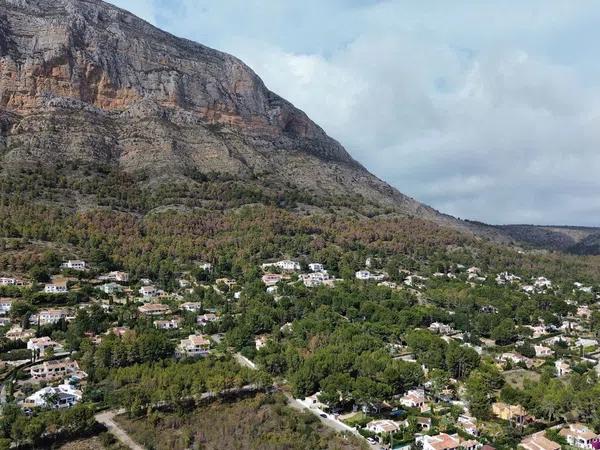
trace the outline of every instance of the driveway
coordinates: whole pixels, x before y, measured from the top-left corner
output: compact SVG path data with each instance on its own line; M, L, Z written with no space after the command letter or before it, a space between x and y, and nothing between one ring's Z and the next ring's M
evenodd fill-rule
M95 416L96 421L104 425L110 433L114 435L121 443L133 450L146 450L138 444L114 421L114 416L125 413L125 409L120 410L111 410L100 413Z

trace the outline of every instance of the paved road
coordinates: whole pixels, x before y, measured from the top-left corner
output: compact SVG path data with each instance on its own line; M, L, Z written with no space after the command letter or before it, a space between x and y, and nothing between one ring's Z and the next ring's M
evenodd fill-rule
M132 450L146 450L138 444L114 421L114 416L125 413L125 409L120 410L111 410L100 413L95 416L96 421L104 425L108 430L112 434L123 444Z

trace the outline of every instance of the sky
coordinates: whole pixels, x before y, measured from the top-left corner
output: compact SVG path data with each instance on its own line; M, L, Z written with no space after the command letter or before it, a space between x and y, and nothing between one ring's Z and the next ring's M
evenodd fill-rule
M600 60L597 47L600 40L600 2L589 0L451 0L110 0L167 31L235 55L251 67L271 89L299 107L343 145L364 166L402 192L453 216L497 224L514 223L600 226Z

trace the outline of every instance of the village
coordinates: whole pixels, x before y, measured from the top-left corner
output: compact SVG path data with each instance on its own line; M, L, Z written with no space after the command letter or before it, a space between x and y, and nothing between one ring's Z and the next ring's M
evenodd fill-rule
M463 351L473 360L486 367L501 378L504 388L486 392L490 415L483 419L477 417L470 379L460 372L441 374L440 370L429 366L409 338L390 343L386 350L395 360L413 364L424 374L416 384L382 399L352 403L350 410L328 401L319 392L293 399L334 429L364 437L373 449L421 448L425 450L494 450L493 437L500 428L519 431L522 435L518 447L527 450L554 450L564 448L600 449L600 437L592 426L565 415L539 417L522 406L511 390L545 377L566 384L581 374L600 375L600 347L594 320L600 309L596 287L576 282L568 288L567 311L559 320L509 328L505 337L498 328L495 338L471 339L468 334L454 328L452 320L431 320L428 326L414 331ZM85 400L88 377L65 335L68 325L77 321L81 311L102 311L115 319L102 334L86 332L85 340L94 347L109 337L123 339L136 332L128 324L143 321L167 336L175 349L171 357L181 360L206 357L214 352L236 352L224 345L219 323L247 293L233 278L214 276L212 263L198 263L199 278L184 272L174 281L171 290L165 290L149 279L131 280L127 272L98 273L83 260L69 260L61 264L47 282L39 283L8 275L1 278L0 321L4 341L1 368L4 381L0 398L3 405L12 400L25 411L69 408ZM260 281L265 294L278 303L285 294L286 286L302 286L307 289L333 289L347 282L372 285L380 289L409 292L421 303L426 303L428 289L446 282L461 283L474 288L488 284L528 296L558 291L559 286L543 276L527 279L508 272L489 274L478 268L457 264L447 271L416 272L400 269L399 276L391 277L374 258L367 258L362 269L355 272L353 281L330 275L325 264L290 260L266 262L260 266ZM239 360L253 368L261 368L260 355L279 334L289 332L295 324L285 322L277 332L255 335L252 354L236 354ZM45 297L35 306L22 300L20 292L33 289ZM84 291L90 293L88 302L60 301L67 295ZM498 305L481 305L481 311L492 317L498 313ZM453 319L454 311L447 311L446 318ZM126 310L130 320L122 320ZM251 358L258 355L256 365ZM464 357L465 368L470 360Z

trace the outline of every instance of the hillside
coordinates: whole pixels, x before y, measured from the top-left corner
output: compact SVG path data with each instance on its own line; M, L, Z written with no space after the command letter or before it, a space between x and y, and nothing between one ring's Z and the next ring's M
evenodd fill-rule
M214 200L216 196L204 195L209 179L218 193L232 187L242 204L269 199L287 205L295 200L315 206L333 205L371 213L384 209L461 227L465 225L405 196L369 173L305 114L267 88L251 69L234 57L163 32L132 15L103 2L90 0L0 0L0 150L4 175L12 177L8 185L23 185L22 179L45 169L61 178L61 183L45 182L42 194L54 189L53 199L69 206L87 207L97 202L76 182L89 173L96 178L110 172L118 188L156 191L177 186L181 192L157 205L186 204L179 197L195 197L195 206L206 206L201 200ZM34 188L28 180L25 191Z

